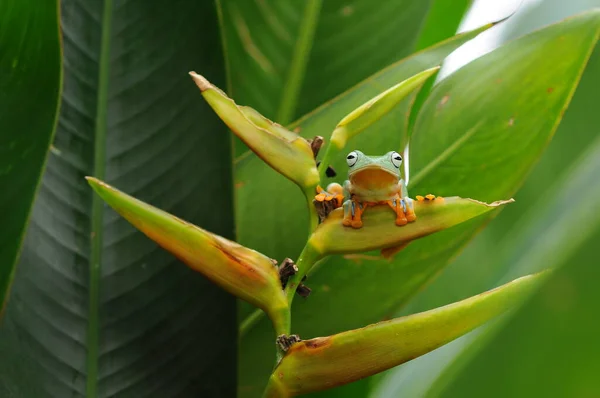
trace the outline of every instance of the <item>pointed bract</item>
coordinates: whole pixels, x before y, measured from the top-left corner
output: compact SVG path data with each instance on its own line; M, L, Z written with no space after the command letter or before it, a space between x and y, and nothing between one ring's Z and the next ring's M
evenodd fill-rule
M232 294L262 309L269 315L278 331L283 330L289 320L287 314L287 302L283 293L277 269L271 259L258 252L207 231L128 195L95 178L87 177L88 182L101 198L134 226L162 247L193 269L201 273L213 282Z
M358 380L383 371L425 354L459 337L516 305L534 289L546 274L542 273L536 275L523 277L485 293L442 307L421 313L386 321L330 336L301 341L292 345L271 375L265 396L283 398L331 388Z
M416 239L453 226L512 202L514 200L500 201L489 204L475 200L456 197L450 197L424 201L414 201L414 209L417 216L416 221L398 227L394 222L395 214L388 206L382 205L368 208L363 217L363 226L359 230L342 225L343 212L341 208L334 210L310 237L309 244L323 255L355 253L394 247Z
M345 145L347 140L359 133L388 113L396 105L414 91L422 86L426 80L438 71L440 67L434 67L421 72L399 83L383 92L362 105L343 118L338 124L331 137L331 143L342 149Z
M203 76L190 71L190 74L200 89L204 98L217 114L234 133L258 156L271 167L304 189L316 187L319 179L313 152L309 142L305 139L266 118L254 109L244 106L239 106L222 91L206 80Z

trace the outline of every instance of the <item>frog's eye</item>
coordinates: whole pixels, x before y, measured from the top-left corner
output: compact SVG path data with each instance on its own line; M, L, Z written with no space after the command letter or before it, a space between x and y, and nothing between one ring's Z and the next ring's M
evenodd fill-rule
M402 158L400 154L396 152L392 152L391 157L391 161L393 165L397 168L399 168L401 164L402 160Z
M348 166L351 167L356 163L358 159L358 155L356 151L353 151L348 154L346 159L347 161Z

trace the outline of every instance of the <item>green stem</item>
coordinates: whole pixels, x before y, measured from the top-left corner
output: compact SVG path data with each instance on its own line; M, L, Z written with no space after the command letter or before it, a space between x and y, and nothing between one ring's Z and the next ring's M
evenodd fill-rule
M321 259L324 256L313 247L309 241L304 248L295 265L298 267L298 272L290 278L285 289L289 308L291 312L292 302L297 288L303 278L317 261ZM286 334L290 334L289 330Z
M313 203L313 200L316 194L316 186L310 186L304 190L304 194L306 199L309 215L309 236L318 227L319 221L318 215L315 207Z
M276 377L272 375L265 390L263 394L263 398L287 398L291 396L282 383Z
M318 169L320 181L326 181L327 179L326 172L328 167L330 163L331 153L331 147L333 146L329 142L326 146L324 154ZM324 186L323 189L326 189L326 186Z

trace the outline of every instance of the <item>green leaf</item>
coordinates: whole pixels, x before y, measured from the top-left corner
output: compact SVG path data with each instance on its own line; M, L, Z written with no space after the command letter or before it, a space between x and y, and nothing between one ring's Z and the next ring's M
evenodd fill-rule
M425 48L454 35L457 31L464 16L471 7L473 0L434 0L431 5L416 45L417 50Z
M220 0L221 18L229 77L228 94L239 103L251 106L270 119L285 125L346 90L386 66L413 53L421 27L430 6L431 0L399 0L387 1L374 8L369 0L356 0L351 2L312 0L305 1L285 0L263 0L254 2L242 0ZM241 154L245 147L239 142L235 153Z
M597 22L595 14L587 14L551 26L508 44L480 58L453 74L436 86L422 108L415 126L414 140L411 144L412 175L409 187L411 196L430 192L444 196L456 194L483 200L513 195L551 137L570 99L596 40ZM481 218L414 242L397 256L397 260L391 263L359 259L349 262L340 258L333 258L321 264L305 283L314 290L307 302L296 300L291 329L303 337L330 334L379 320L389 315L431 280L482 225L485 219ZM257 373L259 333L264 333L264 326L260 324L244 340L253 344L252 350L245 350Z
M516 305L530 293L544 275L523 277L493 290L444 307L417 314L382 322L330 336L301 341L291 346L274 370L267 388L266 397L287 397L327 389L361 379L398 365L425 354L473 329Z
M5 0L0 5L0 46L2 53L0 57L0 137L0 184L3 192L0 196L0 213L3 217L0 231L0 304L0 318L3 312L30 212L53 136L61 89L61 53L57 15L58 1L47 1L33 7L30 2L18 0Z
M562 268L556 271L526 304L510 319L486 335L484 340L470 346L466 353L453 364L454 371L442 377L429 396L477 396L481 394L491 397L506 397L556 396L567 397L587 395L596 396L600 391L600 386L597 376L600 371L600 345L595 341L600 331L600 323L594 314L600 299L597 281L600 276L600 269L592 259L596 259L600 230L595 222L595 230Z
M230 143L224 126L199 95L186 72L202 68L218 85L225 85L216 14L213 2L201 2L192 7L184 0L171 1L168 8L159 0L128 2L82 0L60 1L64 51L64 92L55 140L33 211L10 300L0 334L0 396L38 397L191 396L232 396L235 390L236 342L235 298L182 264L135 229L103 203L83 179L89 174L126 189L137 197L222 236L233 238ZM38 61L38 72L47 64Z
M183 220L134 198L92 177L86 177L95 192L123 217L146 235L183 262L232 294L245 300L264 310L272 320L278 334L284 334L289 321L289 310L277 269L272 260L262 254L204 230Z
M600 185L596 183L597 171L600 166L600 137L596 138L582 154L575 153L575 159L561 159L560 163L547 156L564 154L565 150L573 150L573 144L570 140L577 124L585 125L599 117L594 114L581 114L583 109L594 106L586 100L597 97L592 82L599 77L597 65L600 60L598 47L583 77L573 101L557 134L558 141L553 141L550 148L526 184L540 187L540 193L519 191L518 196L522 199L531 202L524 212L511 215L511 209L505 210L447 271L412 303L411 308L418 310L444 304L481 287L485 288L524 274L550 268L556 268L583 261L594 265L596 251L593 245L585 245L600 229L600 221L597 200L600 195ZM401 392L423 396L436 385L442 385L448 382L446 375L456 361L473 347L479 347L487 341L479 333L451 344L449 348L434 353L388 375L373 397L395 397ZM544 181L545 169L554 168L555 182ZM557 168L568 161L574 163L564 171ZM593 130L581 131L590 140L593 134ZM512 222L507 230L507 216ZM475 267L468 267L466 263L476 263ZM495 255L491 257L486 254L493 250ZM578 204L574 206L567 205L574 201ZM587 117L589 121L583 121L580 117ZM507 344L507 349L511 349L512 344Z

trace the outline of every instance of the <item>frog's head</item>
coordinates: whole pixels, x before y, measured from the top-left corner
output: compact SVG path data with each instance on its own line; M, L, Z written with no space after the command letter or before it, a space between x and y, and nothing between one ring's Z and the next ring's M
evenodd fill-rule
M368 156L357 150L354 150L347 155L347 163L349 167L348 176L352 184L368 188L376 189L381 188L398 183L400 176L400 168L402 161L401 155L395 151L391 151L382 156Z

